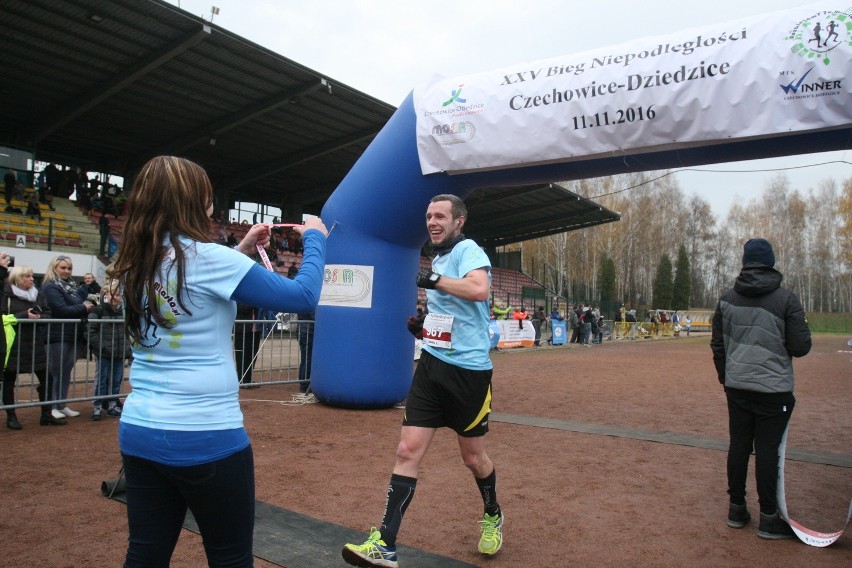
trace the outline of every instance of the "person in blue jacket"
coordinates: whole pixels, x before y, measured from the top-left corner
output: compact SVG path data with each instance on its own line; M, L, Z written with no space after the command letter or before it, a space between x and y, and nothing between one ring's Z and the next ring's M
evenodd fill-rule
M114 267L114 276L123 285L127 328L134 354L129 377L132 389L124 404L119 427L119 442L125 474L129 538L125 568L168 566L188 508L198 523L209 566L252 567L255 490L253 455L239 403L239 391L231 334L238 302L282 312L300 312L316 309L322 284L327 230L321 219L309 216L297 230L303 237L305 249L300 273L292 280L265 269L248 257L269 241L270 227L265 224L253 225L235 249L213 243L210 217L213 210L213 191L206 172L198 165L181 157L159 156L146 163L137 175L128 202L122 251Z

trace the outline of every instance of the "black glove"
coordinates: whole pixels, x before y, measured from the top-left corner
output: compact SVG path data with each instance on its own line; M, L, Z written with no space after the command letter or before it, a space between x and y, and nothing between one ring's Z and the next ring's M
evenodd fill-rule
M435 289L437 283L442 276L427 268L423 268L419 270L416 281L417 288Z
M410 316L407 320L407 327L410 332L418 339L422 339L423 321L415 316Z

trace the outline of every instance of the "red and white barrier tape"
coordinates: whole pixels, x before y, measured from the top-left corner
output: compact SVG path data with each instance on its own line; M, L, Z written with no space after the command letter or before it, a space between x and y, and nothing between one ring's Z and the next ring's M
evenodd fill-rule
M778 482L777 487L777 504L779 512L782 518L787 521L798 538L807 545L818 547L826 547L837 541L844 532L849 523L852 518L852 501L850 501L850 507L842 530L830 533L824 533L809 529L797 522L791 519L788 514L785 497L784 476L784 471L787 439L787 435L790 425L784 433L779 448Z

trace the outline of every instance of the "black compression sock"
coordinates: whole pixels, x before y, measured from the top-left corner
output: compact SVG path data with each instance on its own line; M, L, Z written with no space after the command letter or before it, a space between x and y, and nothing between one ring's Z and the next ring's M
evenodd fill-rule
M500 508L496 496L496 467L488 477L482 479L474 477L481 494L483 500L485 513L494 516L500 514Z
M417 482L416 478L409 477L393 474L388 489L385 515L380 528L382 539L388 546L395 546L396 537L401 525L404 514L413 497Z

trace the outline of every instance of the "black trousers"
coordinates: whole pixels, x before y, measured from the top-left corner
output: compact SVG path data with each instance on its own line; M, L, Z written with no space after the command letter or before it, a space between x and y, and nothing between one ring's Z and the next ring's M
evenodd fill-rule
M3 373L2 394L3 405L13 405L15 401L14 391L18 374L16 370L6 368ZM49 374L47 369L41 369L34 372L39 382L36 388L40 402L45 402L47 398L46 394L51 392L49 381ZM50 411L50 405L44 405L42 408L42 413ZM7 414L15 411L13 410L7 410Z
M570 341L569 339L569 343L580 343L582 338L581 337L581 331L582 327L575 327L572 331L572 335Z
M795 402L793 395L789 393L789 401L781 402L765 402L738 397L728 391L727 396L729 415L730 442L727 462L728 492L733 502L741 502L745 499L749 460L753 449L756 457L756 481L761 512L769 515L777 511L777 489L779 446L791 416Z

